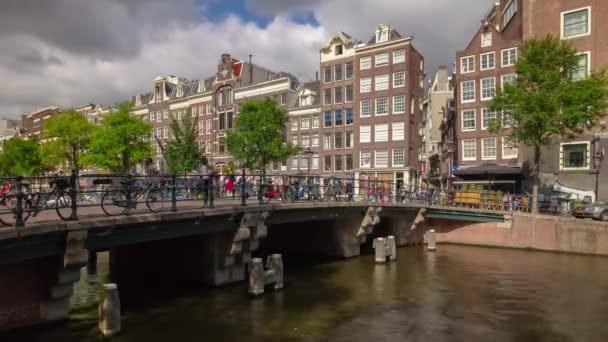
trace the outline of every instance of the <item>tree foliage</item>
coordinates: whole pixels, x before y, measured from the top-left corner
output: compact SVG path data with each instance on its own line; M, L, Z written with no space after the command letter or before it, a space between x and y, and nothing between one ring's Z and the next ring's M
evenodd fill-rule
M275 161L283 161L294 155L298 152L298 148L291 144L285 142L284 134L286 125L288 118L286 111L279 107L276 102L270 99L263 100L254 100L243 103L240 107L240 112L236 119L234 131L229 132L227 136L227 145L230 153L247 168L255 170L260 170L264 171L266 166Z
M113 172L124 173L129 172L137 163L143 163L152 158L153 154L151 144L145 139L151 135L152 128L149 124L138 118L130 114L131 104L128 102L124 102L118 105L118 110L109 115L102 120L100 129L96 131L91 142L88 155L87 160L102 168Z
M201 162L201 150L196 140L197 132L196 120L193 120L187 112L181 122L174 117L170 125L174 136L174 139L167 143L165 150L165 158L170 173L184 173L198 169Z
M572 76L578 75L580 57L570 43L551 36L533 39L521 43L519 57L515 66L517 77L513 83L504 84L502 90L498 90L490 106L496 113L509 113L491 124L490 131L497 132L507 128L513 142L526 144L534 149L535 179L533 194L533 210L536 211L539 180L541 147L548 144L556 137L570 137L583 132L595 126L601 116L605 113L608 97L607 89L608 83L604 71L596 71L580 79Z
M16 176L20 175L25 176L30 176L35 175L45 170L43 165L40 151L40 144L37 137L34 136L27 139L16 137L12 138L4 142L3 145L2 153L0 153L0 175L5 176Z
M94 132L96 128L93 124L89 123L83 115L74 110L69 110L52 117L44 122L43 138L47 140L44 144L45 156L49 163L53 161L55 165L65 162L70 169L74 169L78 172L83 167L80 157L90 143Z

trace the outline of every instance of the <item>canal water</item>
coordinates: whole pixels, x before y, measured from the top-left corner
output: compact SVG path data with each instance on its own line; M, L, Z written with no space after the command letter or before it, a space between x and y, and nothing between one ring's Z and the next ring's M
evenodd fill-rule
M121 294L131 299L124 307L123 332L112 341L419 341L608 341L608 258L514 250L445 245L440 245L436 252L428 252L422 247L399 248L397 262L386 265L375 265L371 255L345 260L291 260L288 255L284 256L287 270L285 288L277 293L269 289L261 298L252 299L247 294L246 284L214 289L156 287L153 279L143 280L139 290ZM90 341L101 340L96 328L96 311L94 307L87 309L86 305L95 298L94 285L88 284L86 275L76 289L75 309L69 322L20 331L7 337L4 341ZM107 272L107 258L101 256L98 280Z

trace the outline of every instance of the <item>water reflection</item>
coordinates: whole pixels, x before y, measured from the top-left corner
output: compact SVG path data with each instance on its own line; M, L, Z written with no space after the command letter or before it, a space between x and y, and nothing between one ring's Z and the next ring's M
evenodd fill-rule
M189 289L160 302L155 301L155 293L161 294L174 289L156 288L127 294L140 298L134 302L147 304L128 308L123 324L124 332L115 341L201 341L372 341L486 341L608 341L608 326L603 321L608 315L608 264L605 258L497 249L442 245L436 252L428 252L422 248L399 248L397 261L386 265L376 265L371 255L344 261L310 263L294 269L288 265L285 288L281 291L268 290L262 297L253 299L248 296L245 284L212 290ZM71 324L41 328L32 333L10 336L15 341L57 340L68 341L96 340L94 321L73 320ZM100 275L104 267L100 257Z

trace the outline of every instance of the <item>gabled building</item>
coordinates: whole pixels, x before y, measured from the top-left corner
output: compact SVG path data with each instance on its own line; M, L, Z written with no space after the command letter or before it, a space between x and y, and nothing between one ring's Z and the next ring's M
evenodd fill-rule
M43 137L44 121L62 112L60 108L55 106L51 106L36 111L23 116L23 128L27 136L31 136L36 135L40 140Z
M289 107L289 122L286 129L286 140L303 147L298 155L291 158L287 161L286 165L281 165L277 163L272 166L272 171L287 172L292 175L320 174L320 161L323 157L324 151L321 147L320 142L322 138L321 111L321 93L320 80L303 83L298 89Z

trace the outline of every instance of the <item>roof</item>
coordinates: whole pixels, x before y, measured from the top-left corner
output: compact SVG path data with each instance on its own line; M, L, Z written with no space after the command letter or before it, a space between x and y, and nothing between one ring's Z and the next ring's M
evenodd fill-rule
M479 175L484 177L496 175L518 175L522 174L523 169L519 166L514 167L512 166L506 166L494 164L483 164L468 168L456 170L453 174L458 176L471 175Z
M297 92L290 107L290 109L308 108L312 107L316 107L320 106L320 80L313 81L304 83L299 87ZM313 99L313 101L311 105L304 106L300 106L299 97L307 90L316 94Z
M397 39L402 37L395 29L391 29L390 32L389 36L389 40ZM371 39L370 39L368 43L369 45L374 44L376 44L376 37L374 34Z

